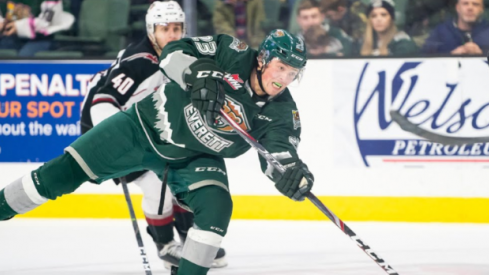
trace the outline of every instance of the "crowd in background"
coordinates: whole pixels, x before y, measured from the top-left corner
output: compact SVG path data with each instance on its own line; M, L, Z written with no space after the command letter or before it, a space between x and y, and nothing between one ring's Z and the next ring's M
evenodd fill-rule
M489 0L196 0L196 36L202 36L223 33L232 35L247 42L251 47L256 48L268 32L277 28L286 29L304 39L310 57L398 56L445 55L484 55L489 49L489 13L485 12L484 5L489 4ZM63 57L74 58L86 56L97 56L114 57L119 50L145 36L144 14L153 0L62 0L54 1L32 0L0 0L0 58L11 57ZM185 0L179 1L185 11Z

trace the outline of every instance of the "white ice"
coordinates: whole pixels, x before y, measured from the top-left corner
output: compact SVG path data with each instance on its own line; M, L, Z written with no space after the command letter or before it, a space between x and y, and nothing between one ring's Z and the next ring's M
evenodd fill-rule
M14 219L6 222L0 222L0 274L17 275L25 274L34 275L84 275L88 274L129 275L144 274L132 227L130 220L31 219ZM386 274L352 241L330 222L250 221L232 220L228 233L222 245L227 251L229 266L218 270L212 270L209 274L224 275L230 274L283 275L300 274L365 275ZM489 224L461 224L348 222L351 229L402 275L489 275ZM156 249L148 235L142 230L144 242L148 253L153 274L169 274L156 255ZM145 230L145 220L139 220L139 227Z

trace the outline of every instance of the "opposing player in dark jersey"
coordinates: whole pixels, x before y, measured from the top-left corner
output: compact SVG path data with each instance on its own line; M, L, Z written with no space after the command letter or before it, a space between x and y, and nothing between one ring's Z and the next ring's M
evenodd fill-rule
M161 85L170 81L159 69L158 60L162 50L168 43L182 38L185 34L185 15L178 3L174 1L163 2L155 1L150 7L146 15L147 37L143 38L139 43L130 45L125 49L119 52L117 59L108 70L97 73L89 84L89 91L83 103L81 119L82 133L86 132L102 121L120 111L125 111L134 104L157 90ZM175 227L183 243L193 222L193 214L174 204L172 194L154 172L144 170L128 174L125 179L129 182L133 182L140 186L143 192L142 208L148 224L147 231L152 237L157 247L159 257L164 261L167 268L171 265L177 265L181 257L182 245L174 240L173 227ZM211 267L223 267L227 265L224 249L220 249ZM118 183L119 179L113 179Z
M221 108L256 139L286 167L285 173L281 174L260 157L262 171L274 182L279 192L292 199L301 201L312 187L314 179L307 167L298 156L297 147L300 140L301 122L296 105L287 87L293 81L299 78L306 64L306 50L303 41L283 30L276 30L271 32L256 51L237 39L227 35L221 35L183 39L169 43L164 49L160 57L160 69L172 80L124 112L119 112L103 121L65 149L65 154L54 159L0 191L0 220L29 211L48 200L72 192L88 179L98 183L144 169L152 170L161 179L166 178L171 191L180 205L194 213L194 225L189 230L177 273L197 275L207 273L227 231L232 211L232 204L224 158L238 157L249 149L249 145L232 130L218 114ZM300 187L302 179L307 179L307 185Z

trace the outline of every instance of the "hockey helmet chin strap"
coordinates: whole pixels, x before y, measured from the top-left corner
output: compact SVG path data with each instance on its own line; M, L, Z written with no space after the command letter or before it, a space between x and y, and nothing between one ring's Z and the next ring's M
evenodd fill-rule
M263 85L262 80L263 72L268 64L264 64L260 70L256 69L257 77L259 85L262 90L266 95L268 97L267 100L270 100L278 96L284 92L285 90L285 88L279 93L276 95L272 96L268 95L268 94L265 89Z
M263 66L259 71L257 68L256 73L257 71L257 76L259 85L263 92L264 92L268 95L266 92L265 88L263 87L262 80L262 71L264 68Z

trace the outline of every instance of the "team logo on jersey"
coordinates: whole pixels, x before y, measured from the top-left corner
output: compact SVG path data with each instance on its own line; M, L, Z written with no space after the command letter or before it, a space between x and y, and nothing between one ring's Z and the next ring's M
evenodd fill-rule
M222 150L230 146L234 143L225 139L214 133L213 131L206 123L202 118L199 112L190 104L184 108L184 112L187 124L189 129L197 140L206 147L218 153Z
M243 106L238 102L231 98L227 96L224 104L222 109L239 125L241 129L245 131L249 131L251 129L247 120L244 110ZM235 133L232 127L225 122L224 118L220 117L219 116L217 128L216 130L223 133Z
M292 110L293 121L293 125L294 129L295 130L301 127L301 123L299 114L298 110Z
M239 76L239 74L231 74L227 73L224 77L223 79L235 90L237 90L243 87L241 84L245 83L244 82Z
M246 51L248 49L248 45L243 41L240 40L236 38L234 38L232 43L231 43L229 47L234 50L238 52Z

